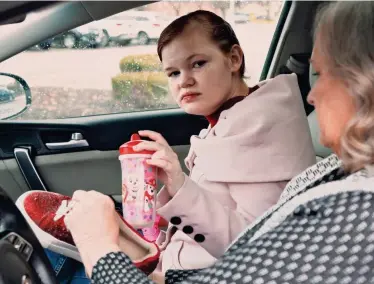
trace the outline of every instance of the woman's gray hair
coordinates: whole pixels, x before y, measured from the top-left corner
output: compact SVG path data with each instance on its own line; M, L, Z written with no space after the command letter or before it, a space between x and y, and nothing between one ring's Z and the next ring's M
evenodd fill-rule
M362 168L366 165L374 163L374 2L370 1L356 2L357 1L346 2L333 2L323 6L318 12L315 20L314 33L314 40L318 37L318 42L331 74L346 84L351 94L354 98L356 105L357 113L350 121L341 140L341 148L340 156L347 171L355 171Z

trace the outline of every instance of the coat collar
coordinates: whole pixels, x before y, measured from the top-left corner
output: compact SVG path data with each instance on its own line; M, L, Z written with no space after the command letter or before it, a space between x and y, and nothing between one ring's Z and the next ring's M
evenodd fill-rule
M206 117L211 127L214 127L217 123L219 119L221 113L225 110L229 109L237 103L241 101L246 97L252 93L253 92L255 91L260 87L257 85L249 89L248 94L244 96L237 96L232 98L228 100L217 110L212 114L207 116Z

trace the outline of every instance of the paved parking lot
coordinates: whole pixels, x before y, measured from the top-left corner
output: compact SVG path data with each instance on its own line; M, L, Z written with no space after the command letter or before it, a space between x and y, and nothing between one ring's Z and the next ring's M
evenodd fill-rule
M14 101L10 102L0 103L0 120L3 118L13 115L16 113L21 111L26 105L26 98L23 96L18 96L20 97L16 97Z
M119 73L119 62L125 55L156 53L156 45L152 45L142 46L135 45L122 47L110 47L99 49L85 49L79 50L57 49L51 49L47 51L26 51L11 58L0 64L0 72L5 72L17 74L25 79L31 87L53 87L86 89L111 90L111 78ZM251 83L255 83L258 79L264 62L275 27L275 23L267 23L259 24L249 23L235 26L235 30L244 50L246 59L247 73L251 78Z

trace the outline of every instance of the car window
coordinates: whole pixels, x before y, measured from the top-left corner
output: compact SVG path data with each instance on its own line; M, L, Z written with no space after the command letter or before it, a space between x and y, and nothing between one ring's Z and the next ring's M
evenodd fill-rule
M30 108L16 119L52 119L140 111L176 108L176 104L168 93L167 78L163 72L156 51L157 41L163 29L175 18L198 9L210 10L225 18L233 26L245 54L246 66L246 76L249 84L253 85L258 82L283 4L281 1L249 2L245 1L188 1L172 2L168 1L149 4L81 26L46 40L0 64L0 72L12 73L22 77L29 84L32 95L32 103Z

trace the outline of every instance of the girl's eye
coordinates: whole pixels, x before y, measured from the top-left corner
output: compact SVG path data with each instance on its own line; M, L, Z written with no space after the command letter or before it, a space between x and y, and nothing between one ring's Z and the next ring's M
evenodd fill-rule
M199 68L205 65L206 63L206 61L202 60L200 61L198 61L193 64L193 68Z
M181 73L178 71L173 71L175 72L168 73L167 76L170 77L174 77L179 75Z

